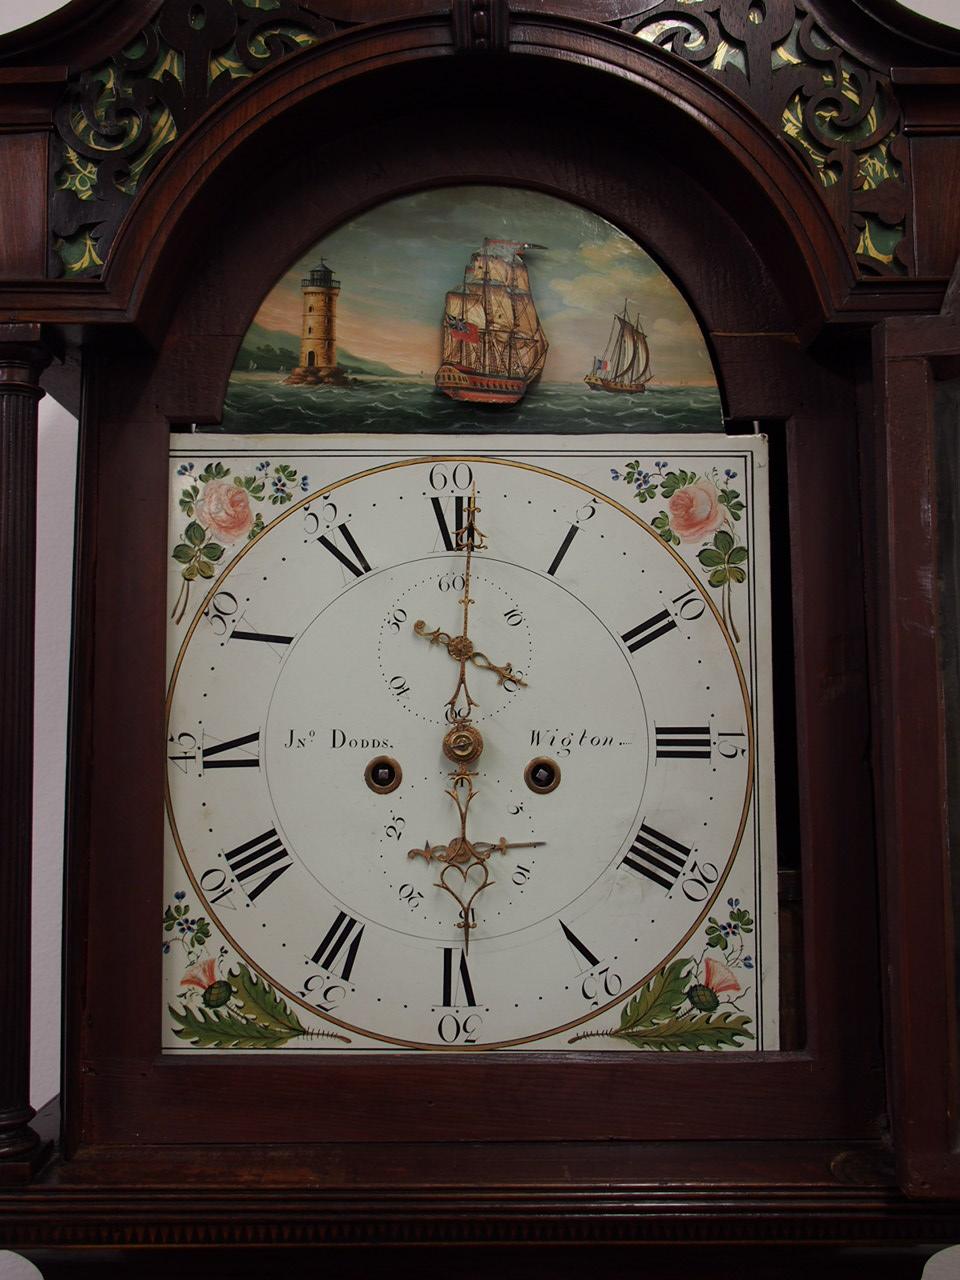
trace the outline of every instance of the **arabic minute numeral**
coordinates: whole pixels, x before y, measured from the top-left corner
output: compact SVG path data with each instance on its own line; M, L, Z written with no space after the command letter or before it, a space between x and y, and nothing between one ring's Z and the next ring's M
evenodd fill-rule
M703 862L693 861L688 870L688 874L682 882L681 887L686 897L692 902L702 902L710 895L710 886L717 882L719 873L717 867L712 862Z
M389 678L388 685L391 690L398 698L407 696L410 692L410 687L406 681L406 677L398 674Z
M188 732L181 732L175 736L171 735L168 740L175 748L179 748L183 754L178 755L174 754L168 756L168 761L173 764L184 773L188 772L187 764L196 764L198 743L196 737Z
M402 625L407 619L407 614L406 610L402 608L397 608L385 622L387 629L397 634L401 631Z
M719 754L726 759L733 759L746 754L747 746L746 734L742 731L718 731L717 738L717 749Z
M238 613L239 603L235 595L228 591L220 590L213 597L204 614L214 634L220 637L225 636L230 624L228 620Z
M581 995L593 1008L598 1007L600 1003L613 999L621 993L623 986L622 980L619 974L605 966L585 975L581 984Z
M399 887L398 895L401 901L405 903L412 911L418 908L424 897L423 893L415 888L412 884L406 883Z
M447 1044L453 1044L459 1042L466 1044L475 1044L482 1024L482 1016L476 1013L469 1014L462 1018L452 1013L446 1013L439 1019L437 1033L440 1040Z
M384 830L387 837L394 839L398 841L402 838L402 832L405 825L405 817L390 814L391 822L385 826Z
M465 462L456 462L451 468L450 464L437 463L432 466L429 475L429 482L432 488L438 491L443 491L449 489L465 492L469 490L473 483L473 472L469 464Z

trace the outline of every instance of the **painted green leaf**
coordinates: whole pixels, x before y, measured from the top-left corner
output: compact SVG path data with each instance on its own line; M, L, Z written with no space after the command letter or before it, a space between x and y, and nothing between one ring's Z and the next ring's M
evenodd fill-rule
M724 559L720 552L712 548L707 548L698 552L698 560L706 567L715 567L723 565Z
M748 560L748 551L746 547L738 546L729 551L728 562L732 565L737 565L742 564Z
M188 581L192 581L196 579L198 575L197 563L191 563L184 568L182 572L182 577Z
M208 560L214 562L219 561L224 553L224 549L221 545L211 542L202 547L202 555Z
M175 546L172 553L173 558L181 563L186 564L192 560L195 553L195 549L186 543L180 543Z
M199 559L196 566L199 576L205 579L211 579L214 575L215 571L212 565L205 560Z
M722 587L728 580L728 570L724 567L713 569L709 576L708 581L711 586L716 587Z
M734 546L734 538L727 530L719 530L714 537L714 546L724 557L728 556Z
M305 1029L296 1015L276 993L271 986L240 963L236 970L229 970L228 975L246 1016L262 1024L286 1029L289 1035L306 1034Z
M210 1048L277 1048L303 1032L277 1025L268 1025L246 1020L233 1014L201 1008L195 1011L189 1007L179 1010L172 1006L168 1006L170 1014L179 1027L174 1028L175 1034L199 1047Z
M746 574L744 570L735 565L730 565L729 570L728 570L731 581L739 583L745 582L746 578Z
M206 536L206 531L203 526L196 521L191 521L187 526L184 535L186 542L195 547L201 546Z
M621 1010L621 1032L649 1025L658 1019L670 1018L685 998L686 972L694 962L689 958L679 958L657 973Z
M751 1021L747 1014L718 1013L692 1016L674 1017L653 1026L641 1028L621 1036L637 1047L661 1051L679 1051L716 1050L724 1047L739 1048L743 1040L755 1038L745 1025Z

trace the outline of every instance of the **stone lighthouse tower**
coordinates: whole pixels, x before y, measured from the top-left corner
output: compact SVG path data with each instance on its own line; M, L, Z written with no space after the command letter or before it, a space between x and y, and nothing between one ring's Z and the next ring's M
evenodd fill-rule
M334 277L331 269L321 257L321 264L311 270L309 277L302 279L303 306L300 363L298 381L328 381L337 369L336 352L336 301L340 291L340 281Z

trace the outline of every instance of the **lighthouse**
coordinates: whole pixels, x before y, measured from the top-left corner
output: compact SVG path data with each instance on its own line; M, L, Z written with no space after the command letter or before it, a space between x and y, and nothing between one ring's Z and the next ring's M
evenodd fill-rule
M336 301L340 291L340 283L322 257L319 265L311 270L309 276L301 280L303 301L300 364L286 381L300 383L339 381L336 357Z

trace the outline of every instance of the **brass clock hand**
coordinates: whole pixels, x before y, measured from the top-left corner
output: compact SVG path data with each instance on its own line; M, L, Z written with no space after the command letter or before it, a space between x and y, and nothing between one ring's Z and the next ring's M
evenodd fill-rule
M466 635L453 636L439 629L428 630L425 620L417 620L413 626L414 632L431 643L444 645L450 657L462 664L468 661L481 668L493 671L498 676L498 684L503 685L509 678L520 687L526 687L526 681L514 671L512 663L494 664L484 652L474 649L472 642Z
M467 504L466 520L463 528L457 530L455 535L457 548L465 551L464 578L464 590L460 601L463 610L461 635L453 639L458 642L459 675L454 692L447 704L457 717L457 703L462 689L466 702L465 710L462 718L468 719L472 707L478 705L470 695L466 678L466 663L474 650L469 637L469 607L472 602L470 592L473 552L485 548L484 536L476 524L477 505L476 500L476 483L474 482Z
M468 809L477 792L473 785L474 776L462 764L454 776L451 787L447 792L456 804L461 821L459 834L446 845L431 845L428 840L422 848L408 850L408 858L423 857L427 862L436 861L444 864L436 885L451 895L458 904L461 916L456 926L464 930L464 952L468 955L470 932L477 925L471 914L473 901L485 889L495 883L490 877L487 863L494 850L504 855L508 849L541 847L545 841L511 842L502 837L496 842L471 842L466 833ZM458 793L465 785L467 794L463 797ZM455 875L461 876L461 881L456 881ZM479 867L479 876L473 873Z

